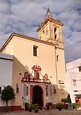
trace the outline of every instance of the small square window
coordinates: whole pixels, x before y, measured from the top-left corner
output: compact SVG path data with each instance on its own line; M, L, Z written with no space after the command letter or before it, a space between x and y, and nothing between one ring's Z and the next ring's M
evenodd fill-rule
M77 67L79 68L79 72L81 72L81 66Z
M73 84L75 87L76 83L76 80L74 78L73 80Z
M33 46L33 56L37 56L37 50L38 46Z

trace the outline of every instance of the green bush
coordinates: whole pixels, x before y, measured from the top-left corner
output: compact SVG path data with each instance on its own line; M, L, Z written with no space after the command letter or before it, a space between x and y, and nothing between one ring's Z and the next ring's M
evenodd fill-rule
M39 105L37 104L32 104L29 106L29 110L30 109L34 110L39 108Z
M63 103L60 102L56 104L56 109L60 110L63 109Z
M64 105L67 101L68 103L68 98L63 98L62 97L61 102L64 102Z
M73 108L76 109L78 108L78 104L77 103L73 103Z

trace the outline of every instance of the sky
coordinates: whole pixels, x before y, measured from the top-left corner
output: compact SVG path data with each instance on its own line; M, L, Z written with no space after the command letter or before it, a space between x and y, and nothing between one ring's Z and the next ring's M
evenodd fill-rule
M65 52L65 62L67 63L76 59L81 58L81 0L0 0L0 49L2 46L11 34L13 32L29 36L31 37L38 38L38 34L36 30L37 30L38 26L44 21L45 17L48 8L48 6L52 14L54 19L59 19L64 24L63 29L63 36Z

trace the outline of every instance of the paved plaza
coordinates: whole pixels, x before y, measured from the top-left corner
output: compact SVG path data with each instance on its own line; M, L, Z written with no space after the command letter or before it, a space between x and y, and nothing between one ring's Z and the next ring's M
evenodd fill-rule
M0 113L0 115L81 115L81 110L65 110L59 111L52 109L54 110L47 110L49 111L43 110L39 110L39 112L37 113L33 112L35 111L30 112L26 111L20 111L12 112L4 113Z

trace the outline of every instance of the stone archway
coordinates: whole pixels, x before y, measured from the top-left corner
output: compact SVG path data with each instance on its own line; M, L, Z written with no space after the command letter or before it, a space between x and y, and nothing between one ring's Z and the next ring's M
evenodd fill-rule
M33 104L38 103L40 105L38 106L43 106L43 91L41 87L39 86L34 86L33 89L33 101L32 102Z

